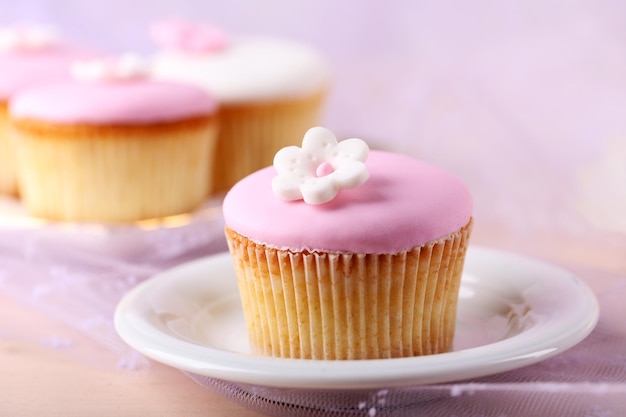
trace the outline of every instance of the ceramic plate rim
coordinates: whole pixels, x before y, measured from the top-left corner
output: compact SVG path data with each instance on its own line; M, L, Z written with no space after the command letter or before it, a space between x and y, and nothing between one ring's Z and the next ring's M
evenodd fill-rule
M191 343L152 327L137 310L144 294L179 275L203 268L210 269L211 263L230 262L230 256L227 251L185 263L155 275L128 292L117 305L114 317L115 328L122 339L137 351L154 360L184 371L233 382L265 386L316 389L343 389L388 387L451 382L503 372L535 363L567 350L585 338L598 322L599 307L594 294L586 284L570 272L548 263L525 256L497 249L470 246L466 260L466 271L472 269L472 265L487 265L514 266L519 270L540 274L543 282L562 287L576 297L560 307L563 311L551 311L540 323L513 337L482 346L434 355L393 359L337 361L304 360L263 357L223 350Z

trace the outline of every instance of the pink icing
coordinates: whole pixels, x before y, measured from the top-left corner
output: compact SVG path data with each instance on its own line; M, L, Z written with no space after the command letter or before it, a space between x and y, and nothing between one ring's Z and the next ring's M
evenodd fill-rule
M194 23L183 20L175 19L158 22L151 27L151 35L157 45L162 48L177 51L182 51L192 53L205 53L220 50L226 47L229 41L226 33L219 28L211 25Z
M18 93L10 103L9 111L13 118L29 118L56 123L117 124L141 124L165 121L173 121L183 118L211 114L217 110L217 102L203 90L194 86L183 84L145 80L141 79L117 82L67 82L41 85Z
M271 182L276 173L273 167L262 169L240 181L226 195L223 206L225 221L228 227L256 242L283 249L317 251L371 253L396 253L447 236L467 224L471 216L473 207L471 195L463 183L453 175L437 167L407 156L379 151L371 151L366 162L370 177L361 187L340 191L335 199L323 205L310 205L300 201L284 201L275 196L271 188Z
M0 100L6 101L17 92L25 88L41 83L68 80L72 77L69 68L76 59L80 59L94 55L82 50L75 48L60 46L51 46L42 49L21 51L0 52Z

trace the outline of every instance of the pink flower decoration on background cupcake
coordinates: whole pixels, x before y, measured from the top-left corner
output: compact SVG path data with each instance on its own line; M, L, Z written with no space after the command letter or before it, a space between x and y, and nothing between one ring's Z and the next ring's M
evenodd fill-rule
M155 23L151 28L151 35L156 44L165 49L176 50L184 52L197 53L201 53L218 51L225 48L229 42L227 34L221 29L212 25L194 23L179 19L172 19Z
M302 147L289 146L279 150L274 159L273 164L278 174L272 181L272 189L279 198L286 200L302 200L309 204L321 204L331 201L341 189L358 187L368 179L369 175L364 163L368 155L369 147L363 140L354 138L338 142L334 134L328 129L321 127L315 127L308 130L303 138Z

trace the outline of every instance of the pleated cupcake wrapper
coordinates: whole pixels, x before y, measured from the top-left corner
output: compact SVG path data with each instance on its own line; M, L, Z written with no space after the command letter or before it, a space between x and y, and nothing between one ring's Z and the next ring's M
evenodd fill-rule
M222 105L220 112L220 132L213 172L214 182L211 193L226 191L239 180L251 173L272 164L275 153L284 146L295 145L300 146L305 132L310 128L318 124L325 93L325 89L308 97L283 101L245 105Z
M12 131L18 160L18 172L23 203L30 215L56 220L83 221L124 222L181 214L194 209L206 199L210 178L210 161L208 155L216 148L217 122L208 120L180 124L169 128L153 126L125 128L90 127L60 133L51 127L33 131L15 126Z
M453 341L458 295L464 260L471 228L471 222L458 232L437 242L396 254L363 254L295 253L259 245L228 229L227 236L233 258L252 350L256 354L280 357L318 359L364 359L402 357L439 353L449 350Z
M0 102L0 194L17 195L18 191L17 182L17 176L13 146L9 137L9 123L7 111L7 106L6 102Z

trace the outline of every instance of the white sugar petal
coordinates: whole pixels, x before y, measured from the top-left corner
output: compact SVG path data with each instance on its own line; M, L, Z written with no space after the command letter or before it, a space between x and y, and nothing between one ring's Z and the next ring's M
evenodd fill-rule
M279 174L288 174L298 176L310 176L315 174L315 166L302 151L302 149L296 146L288 146L278 151L275 155L273 162L274 167Z
M280 175L273 178L272 183L272 189L275 194L282 199L287 200L298 200L303 198L300 188L301 182L299 178L293 176L287 175Z
M369 174L365 165L363 162L357 161L346 160L336 169L332 175L334 179L335 183L338 188L354 188L359 186L365 182L368 178Z
M300 189L305 203L314 205L326 203L334 198L338 191L331 176L325 176L327 177L311 178L300 185Z
M308 155L313 156L315 163L323 162L329 150L331 151L337 146L337 140L334 134L328 129L318 126L310 129L305 133L302 144L303 151Z
M364 162L367 158L369 152L369 148L365 141L355 138L343 140L337 144L335 151L335 155L333 159L335 160L350 159L348 160L359 161Z

